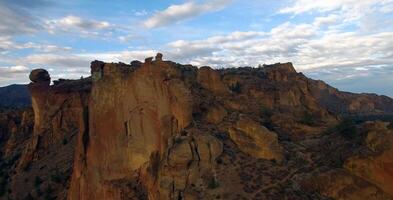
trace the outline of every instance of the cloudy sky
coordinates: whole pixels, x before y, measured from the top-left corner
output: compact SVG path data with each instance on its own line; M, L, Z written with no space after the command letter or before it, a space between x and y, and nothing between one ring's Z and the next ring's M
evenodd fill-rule
M28 83L27 77L30 70L38 67L48 69L54 79L61 78L77 78L89 75L89 62L96 59L111 62L129 62L135 59L141 60L158 52L164 53L165 58L182 63L190 63L198 66L207 65L215 67L254 66L279 62L293 62L297 70L315 79L321 79L340 89L355 92L369 92L393 96L393 0L203 0L111 0L78 0L57 1L45 0L0 0L0 86L16 83Z

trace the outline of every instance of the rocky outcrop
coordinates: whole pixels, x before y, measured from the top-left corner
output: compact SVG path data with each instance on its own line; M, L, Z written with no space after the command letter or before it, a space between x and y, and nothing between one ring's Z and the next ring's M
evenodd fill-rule
M229 133L230 137L237 145L241 150L257 158L261 158L270 160L274 160L278 162L282 162L283 156L282 148L279 144L277 134L269 130L265 127L254 121L242 115L234 127L229 129Z
M20 199L27 198L86 199L184 199L392 199L391 179L392 141L390 124L383 122L370 122L362 124L340 123L343 114L380 115L389 116L392 104L391 99L372 95L343 93L319 81L314 81L295 71L291 63L268 65L257 68L244 67L215 70L209 67L195 67L164 60L162 54L157 54L155 58L149 57L143 62L133 60L130 64L95 61L91 62L91 77L78 80L57 80L51 86L49 73L42 69L31 71L29 89L31 93L34 116L34 131L22 135L19 120L6 119L7 134L0 135L3 156L0 165L11 176L0 180L0 187L7 180L4 198ZM25 119L33 117L27 113ZM15 156L18 151L21 155Z
M379 188L358 177L352 175L342 170L331 170L324 172L317 172L301 177L302 181L300 182L300 186L305 190L318 192L326 196L330 197L334 199L351 200L384 200L393 199L389 194L387 194Z
M344 167L352 173L367 180L383 189L387 194L393 195L393 130L389 130L387 127L389 123L385 123L376 121L378 122L368 122L363 125L363 130L365 130L367 135L365 139L366 146L373 152L366 156L363 154L354 156L347 159L345 163Z
M309 79L310 90L312 91L312 95L316 98L321 105L326 108L330 111L335 113L349 115L380 115L393 114L393 108L391 105L393 101L392 99L386 96L381 96L374 94L357 94L346 92L339 91L339 90L328 85L322 81L316 81Z
M8 198L16 199L33 198L48 198L52 198L65 199L67 195L66 191L68 190L70 177L72 170L76 138L86 132L88 122L85 114L88 108L87 104L89 100L90 83L90 79L72 80L62 80L54 81L54 85L50 85L50 77L47 71L42 69L33 70L30 76L31 82L28 86L32 99L32 108L34 115L34 131L30 131L22 136L23 131L18 130L18 134L9 138L5 147L5 153L11 155L18 152L18 156L14 163L9 169L15 175L10 176L7 182L7 187L9 187ZM29 116L33 116L26 113L22 117L22 123L28 123Z
M216 71L209 67L203 67L198 70L197 79L198 83L204 88L218 95L222 95L228 92L228 89L224 84L221 79L221 77L220 73Z

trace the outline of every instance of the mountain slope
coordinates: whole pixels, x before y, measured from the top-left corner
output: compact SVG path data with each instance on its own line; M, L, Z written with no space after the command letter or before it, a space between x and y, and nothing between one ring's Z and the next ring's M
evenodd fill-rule
M30 94L27 88L27 85L22 85L15 84L7 86L3 87L0 87L0 107L27 107L31 106L31 99Z

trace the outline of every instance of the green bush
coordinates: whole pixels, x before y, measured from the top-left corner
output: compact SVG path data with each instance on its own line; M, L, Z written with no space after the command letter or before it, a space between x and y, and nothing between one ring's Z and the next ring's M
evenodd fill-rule
M307 113L304 114L300 121L300 123L311 126L314 125L315 125L315 121L313 115L307 112Z
M36 176L34 181L34 185L35 187L39 187L42 183L43 182L41 178L37 176Z
M63 183L61 182L65 179L63 174L57 170L54 172L55 173L51 175L51 181L55 183Z
M31 163L29 163L22 169L26 172L27 172L31 170Z
M352 119L348 118L345 119L344 118L336 128L336 131L345 138L348 139L354 139L357 134L356 124Z
M230 87L229 87L232 92L236 93L240 93L241 91L241 85L237 82L234 84L230 85Z
M387 126L387 128L392 130L393 128L393 122L389 122L391 123Z
M66 145L68 142L69 141L65 138L63 138L62 143L64 145Z
M219 187L219 182L215 179L217 178L212 177L209 182L208 184L208 188L210 189L214 189Z
M30 193L23 199L26 200L34 200L34 198Z
M41 188L36 188L36 193L38 197L40 197L44 194L43 193L40 189Z
M47 200L52 200L56 198L52 197L52 194L54 190L53 189L50 184L49 186L48 184L48 186L45 191L44 199Z
M0 177L0 197L4 195L6 192L8 181L8 174L4 174L4 175Z
M261 108L261 115L264 117L266 117L270 118L273 114L273 110L269 108L268 107L263 105Z

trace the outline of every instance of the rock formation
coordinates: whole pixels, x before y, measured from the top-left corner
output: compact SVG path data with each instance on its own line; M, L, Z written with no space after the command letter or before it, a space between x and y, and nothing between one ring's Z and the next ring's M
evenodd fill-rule
M163 54L158 54L155 58L151 57L142 62L133 60L130 64L95 61L91 62L91 78L76 80L59 80L50 85L50 76L46 70L40 69L32 71L29 85L34 113L34 132L25 134L24 140L10 139L17 128L11 123L1 136L3 156L8 158L18 150L22 154L4 169L15 174L6 178L5 191L0 199L48 198L76 200L107 199L258 199L392 199L392 146L392 130L389 122L347 122L344 118L355 114L364 117L387 117L393 114L393 100L383 96L341 92L320 81L311 80L295 70L291 63L268 65L257 68L232 68L216 70L209 67L196 67L163 60ZM11 118L3 118L0 122L10 122Z

